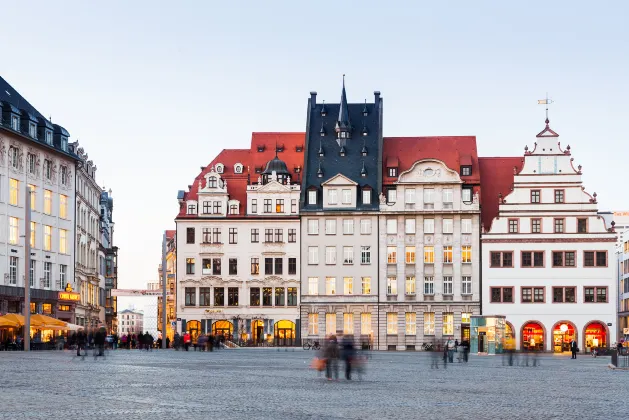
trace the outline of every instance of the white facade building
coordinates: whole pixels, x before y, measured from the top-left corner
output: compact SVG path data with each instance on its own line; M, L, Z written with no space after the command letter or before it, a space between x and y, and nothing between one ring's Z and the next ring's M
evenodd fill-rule
M583 352L598 347L609 347L616 342L616 282L614 260L614 249L616 234L597 213L596 193L589 195L582 185L581 167L574 167L569 146L564 147L559 143L557 134L549 128L547 119L545 130L538 134L532 151L526 150L521 168L516 168L511 192L499 198L499 210L488 232L482 235L483 263L483 315L506 315L506 341L511 341L517 350L527 350L557 352L569 351L569 342L574 338Z

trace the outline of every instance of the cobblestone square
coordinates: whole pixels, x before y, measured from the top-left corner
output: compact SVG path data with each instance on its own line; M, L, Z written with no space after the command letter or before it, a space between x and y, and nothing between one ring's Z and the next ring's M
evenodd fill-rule
M431 369L431 354L415 352L374 352L362 380L329 382L308 367L315 352L298 349L237 349L207 353L164 350L148 352L120 350L108 353L107 359L75 358L72 352L0 352L0 370L3 382L0 403L3 408L0 418L15 419L83 418L168 419L226 418L235 419L367 419L426 418L454 419L467 418L622 418L627 412L621 396L627 389L629 373L608 370L609 358L581 356L575 361L568 357L547 355L539 357L540 367L503 366L502 357L471 356L469 363L450 363L446 370L439 359L439 370Z

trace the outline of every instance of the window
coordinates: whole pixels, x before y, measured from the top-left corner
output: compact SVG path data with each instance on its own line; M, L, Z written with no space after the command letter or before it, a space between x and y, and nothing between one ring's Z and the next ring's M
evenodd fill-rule
M453 219L449 218L444 218L442 221L443 233L445 234L449 234L453 233Z
M44 210L43 210L45 214L52 214L52 191L45 189L44 192Z
M60 208L59 213L59 217L66 219L67 219L68 199L69 198L65 195L60 194L59 197L59 204Z
M429 295L433 295L434 293L434 277L432 276L425 276L424 279L424 294Z
M36 155L29 153L28 152L27 160L27 164L28 172L33 175L36 174L37 166L37 159Z
M472 220L470 219L461 219L461 233L466 234L472 233Z
M328 204L332 205L336 205L338 202L338 191L335 189L329 189L328 192Z
M225 305L224 294L224 288L222 287L215 287L214 290L214 306L223 306Z
M554 220L554 233L564 233L564 225L565 219L561 218L557 218L555 219Z
M251 274L254 275L258 275L259 273L259 258L255 257L252 257L251 260Z
M415 234L416 230L416 220L413 218L407 218L409 219L405 219L405 233L408 234Z
M250 290L250 306L260 306L260 288L258 287L251 287Z
M265 229L265 243L269 243L273 242L273 229Z
M283 243L283 229L275 229L275 242L278 243Z
M366 189L362 190L362 200L363 204L371 204L371 195L372 193L370 189Z
M47 225L44 225L44 250L47 251L51 251L52 247L52 227Z
M257 214L258 210L257 209L257 199L252 199L251 202L251 209L253 214Z
M29 275L29 287L34 287L35 283L36 275L36 260L30 260Z
M371 219L361 219L360 224L361 234L371 234Z
M364 335L371 335L372 331L371 322L371 314L369 313L361 313L361 334Z
M519 220L517 219L510 219L508 220L509 228L509 233L519 233Z
M405 334L408 335L416 335L416 313L412 312L407 312L405 315L405 327L406 325Z
M194 287L186 287L185 290L185 306L196 306L196 288Z
M326 331L325 329L326 334L330 335L336 333L336 314L334 313L327 313L325 314L326 326Z
M468 203L468 204L472 202L472 190L473 189L464 187L461 191L462 191L462 200L464 203Z
M318 247L308 247L308 263L311 264L317 264L319 263L318 252Z
M186 258L186 274L192 275L195 274L195 259L193 258Z
M19 258L14 256L10 256L9 259L9 284L14 285L18 284L17 283L18 273L18 266Z
M228 269L229 275L237 275L237 266L238 266L236 258L229 258L228 263L229 264Z
M283 258L275 258L274 260L275 274L283 274Z
M452 295L453 293L453 277L451 276L444 276L443 279L443 294L446 295Z
M393 218L388 218L387 221L386 228L387 226L387 234L396 234L397 232L397 219Z
M9 243L18 245L19 240L19 219L15 217L9 217Z
M491 287L490 289L491 303L513 303L513 287Z
M497 252L490 252L490 267L513 267L513 252L509 251L499 251Z
M310 313L309 315L308 313L308 334L311 335L318 335L318 314L314 313Z
M271 213L272 200L270 199L264 199L264 213Z
M387 263L389 264L393 264L397 263L397 247L395 246L388 246L387 249Z
M307 219L308 229L308 234L311 235L317 235L319 230L319 223L318 219Z
M388 334L392 335L397 334L398 330L397 319L397 313L395 312L391 312L387 313L387 334Z
M36 248L36 222L30 222L30 244L31 248Z
M435 333L435 314L432 312L425 312L423 315L424 320L423 325L424 323L424 335L434 335Z
M465 166L461 166L461 176L471 176L472 172L472 166L467 165Z
M361 264L371 264L371 246L361 246Z
M232 244L237 244L238 240L237 228L229 228L229 243Z
M344 277L344 295L352 295L353 293L353 277Z
M255 229L251 229L251 243L258 243L259 241L259 229L257 228L253 228Z
M326 219L325 222L325 231L326 235L335 235L336 233L336 220L334 219Z
M553 267L576 267L575 253L574 251L552 251L553 263Z
M284 213L284 200L282 199L277 199L276 202L276 207L275 212L278 213Z
M231 204L229 207L229 214L232 215L237 215L238 213L238 205L236 204Z
M351 247L343 247L343 264L350 264L350 265L354 263L354 252L353 247L349 246Z
M577 219L577 232L580 233L587 233L587 219L583 219L579 218L581 219Z
M554 197L555 203L564 203L564 199L565 191L563 190L554 190Z
M462 263L471 263L472 261L472 255L471 246L462 246Z
M193 204L189 204L187 210L187 214L195 214L196 212L196 206Z
M273 291L272 287L264 287L262 290L262 306L272 306L272 291Z
M326 248L325 246L326 252L326 264L327 264L331 265L336 264L336 247L332 246L327 246Z
M343 189L342 192L342 203L345 204L351 204L352 200L352 193L351 189Z
M544 303L544 288L538 287L523 287L521 290L522 295L521 299L523 303Z
M464 295L471 295L472 293L472 284L471 277L469 276L463 276L462 279L462 288L461 293Z
M523 251L521 255L521 267L544 267L544 251Z
M33 138L37 138L37 128L36 124L32 123L29 123L29 135Z
M443 335L453 335L454 333L454 317L453 313L443 313Z
M354 233L354 220L352 219L343 219L343 234L348 235L353 235Z
M434 203L434 189L430 188L424 188L424 203L426 204L430 204Z
M221 275L221 259L219 258L213 258L212 261L213 271L213 275Z
M607 287L584 287L584 302L589 303L607 303Z
M541 191L539 190L531 190L530 193L530 202L533 203L540 203L541 201L540 196L541 198Z
M311 190L309 191L308 192L308 204L313 205L317 204L317 191L315 190Z
M445 204L448 203L452 203L453 201L453 189L451 188L444 188L442 194L443 203Z
M273 274L273 258L265 258L265 274Z
M297 288L295 287L288 287L287 290L287 306L297 306Z
M325 283L326 291L326 295L335 295L336 293L336 278L334 277L326 277Z
M210 306L211 304L211 288L209 287L200 287L199 290L199 306Z
M553 303L576 303L576 287L553 287Z
M45 133L45 137L46 143L51 144L52 144L52 132L48 130L46 130Z
M388 168L388 176L391 177L397 177L397 168Z
M31 211L35 211L37 210L36 205L36 188L34 185L28 184L27 188L30 188L30 207Z
M429 264L433 264L434 262L434 246L425 246L424 249L424 263Z
M68 254L68 234L67 230L63 229L59 229L59 253L66 254Z
M542 232L541 228L542 224L542 219L538 218L534 218L532 219L531 220L531 233L540 233Z
M452 246L444 246L443 249L443 262L446 263L452 263L453 261L453 250Z
M361 280L361 294L366 295L372 294L371 293L371 278L369 277L363 277Z
M50 262L44 262L44 276L42 281L43 281L41 287L45 289L49 289L51 286L52 265L52 263Z
M19 167L19 150L15 147L11 146L9 149L9 152L8 156L10 164L13 168L18 169Z
M434 219L424 219L424 233L427 234L433 234L434 232Z
M295 243L296 241L296 229L288 229L288 242L291 243Z
M388 189L387 192L387 202L390 203L395 203L397 199L397 193L396 189Z
M208 180L208 187L211 188L217 188L217 178L215 177L209 177Z
M202 275L210 275L211 273L211 259L207 259L205 258L203 259L202 260Z
M195 242L195 228L191 227L190 227L186 229L186 232L187 244L194 244Z
M416 200L415 188L406 188L405 191L405 204L415 204Z
M292 199L291 202L291 213L297 213L297 201L296 199Z
M397 278L394 276L391 276L387 277L387 295L397 295Z
M416 247L414 246L407 246L405 249L405 260L406 264L415 264L416 260Z
M308 294L311 295L318 295L318 278L316 277L309 277L308 280Z
M406 276L405 281L405 294L407 295L411 295L411 296L416 294L416 280L415 276Z
M584 251L584 267L607 267L607 251Z
M238 301L238 295L239 289L236 287L229 287L228 290L228 306L238 306L239 302Z

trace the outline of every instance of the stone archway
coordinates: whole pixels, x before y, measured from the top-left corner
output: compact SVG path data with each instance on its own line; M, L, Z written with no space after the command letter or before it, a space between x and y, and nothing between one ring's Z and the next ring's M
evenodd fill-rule
M593 320L586 323L583 329L582 341L583 346L582 351L586 352L590 352L594 347L601 348L609 348L609 340L610 336L609 329L606 323L598 320ZM594 340L595 339L599 341L598 346L594 346L594 344L597 344ZM596 327L597 332L594 331L594 326ZM588 334L588 328L590 328L590 332Z
M547 334L545 326L542 322L535 320L528 320L523 323L520 329L520 350L531 351L545 351L547 347L546 340Z
M562 320L555 323L552 328L551 332L552 336L551 351L559 353L564 352L570 352L569 343L573 338L578 344L578 330L576 326L573 322L566 320ZM564 327L565 331L561 330L563 325L567 326ZM561 343L556 342L560 339ZM565 341L568 340L568 343Z

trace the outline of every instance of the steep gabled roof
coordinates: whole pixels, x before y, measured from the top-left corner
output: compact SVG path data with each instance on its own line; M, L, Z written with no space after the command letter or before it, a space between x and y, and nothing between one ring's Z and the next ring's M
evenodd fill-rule
M489 231L494 218L498 216L499 206L499 193L503 198L510 193L513 186L514 178L514 168L518 173L522 168L524 160L523 157L480 157L478 160L480 168L481 182L481 217L485 231Z

